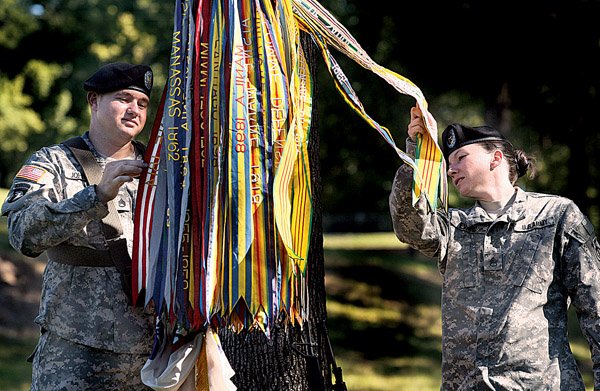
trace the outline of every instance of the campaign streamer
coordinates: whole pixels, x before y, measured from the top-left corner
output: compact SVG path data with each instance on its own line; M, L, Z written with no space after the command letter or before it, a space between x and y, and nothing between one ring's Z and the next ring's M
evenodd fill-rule
M375 63L340 23L315 0L176 0L169 72L145 157L149 167L141 174L136 209L133 260L133 296L137 304L154 309L157 320L153 357L197 335L219 327L231 327L235 330L257 329L267 333L278 318L300 326L309 317L306 273L312 224L313 206L308 146L312 117L313 82L300 39L300 30L310 34L320 49L336 85L346 102L380 134L404 161L415 169L414 197L424 192L434 208L446 199L444 162L437 141L437 127L421 91L409 80ZM390 131L367 114L351 84L329 51L329 45L379 76L401 93L413 96L424 114L428 134L419 140L415 160L396 147Z

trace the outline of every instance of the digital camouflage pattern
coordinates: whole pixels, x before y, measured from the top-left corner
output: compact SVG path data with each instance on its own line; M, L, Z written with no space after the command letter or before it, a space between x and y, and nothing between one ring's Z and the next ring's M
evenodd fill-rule
M428 256L437 257L439 270L443 278L442 301L442 390L586 390L569 345L567 330L567 311L570 301L576 308L581 328L589 343L594 367L595 388L600 390L600 248L592 225L573 202L562 197L526 192L517 187L514 200L505 213L492 220L477 202L471 208L432 212L423 197L412 207L411 191L412 169L403 165L397 171L390 197L390 208L395 232L399 239ZM407 151L414 150L414 143L408 141Z
M102 232L101 219L108 214L108 208L98 201L94 186L89 186L84 178L82 169L68 148L61 144L42 148L31 156L17 175L2 207L2 215L8 215L9 240L12 246L24 255L36 257L47 249L61 243L104 250L108 248ZM115 267L88 267L67 265L49 259L44 272L40 309L35 321L40 327L55 335L75 343L116 353L149 355L152 344L153 322L151 314L144 314L141 309L128 306L126 297L123 291L119 274ZM133 217L138 181L134 180L123 186L114 201L130 253L133 245ZM84 139L103 168L107 161L93 147L86 133Z
M147 355L114 353L108 351L95 349L88 346L78 344L56 336L49 331L40 337L37 354L34 358L31 391L85 390L112 391L151 391L150 387L145 387L140 381L140 371L147 358Z

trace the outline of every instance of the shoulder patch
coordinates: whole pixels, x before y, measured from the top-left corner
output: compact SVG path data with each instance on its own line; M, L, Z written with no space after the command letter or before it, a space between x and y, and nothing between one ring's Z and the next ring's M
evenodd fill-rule
M16 175L16 178L21 178L38 183L47 172L46 170L38 166L32 165L24 165L19 171Z
M568 233L580 243L585 243L590 237L594 236L594 230L593 226L590 221L586 217Z
M25 195L32 187L32 185L24 182L23 182L15 184L7 199L7 202L11 203L19 199Z

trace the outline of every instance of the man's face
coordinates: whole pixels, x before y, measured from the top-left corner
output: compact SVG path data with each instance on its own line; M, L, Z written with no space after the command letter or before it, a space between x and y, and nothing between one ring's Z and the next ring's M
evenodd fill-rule
M143 129L145 125L149 100L145 94L136 90L127 89L117 91L103 94L96 94L89 99L92 110L92 121L91 128L102 132L104 137L115 138L115 140L125 140L129 141L138 135Z

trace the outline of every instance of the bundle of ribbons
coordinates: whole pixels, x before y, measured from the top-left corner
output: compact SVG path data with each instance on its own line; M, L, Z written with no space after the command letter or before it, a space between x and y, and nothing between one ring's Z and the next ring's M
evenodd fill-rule
M308 33L320 49L338 90L349 105L373 127L415 172L413 192L414 200L424 192L434 209L445 204L446 188L444 162L437 141L436 123L419 88L407 79L375 63L350 34L330 13L314 0L176 0L169 72L145 157L150 167L141 176L136 209L133 260L133 296L136 303L153 307L157 320L153 358L168 345L172 347L210 329L229 326L235 330L259 329L268 334L273 322L281 320L300 325L309 315L306 273L312 214L311 177L307 146L311 123L313 86L307 59L300 41L300 31ZM419 140L415 160L400 150L389 131L368 115L348 80L328 48L333 47L382 78L399 92L413 96L424 115L428 134Z

